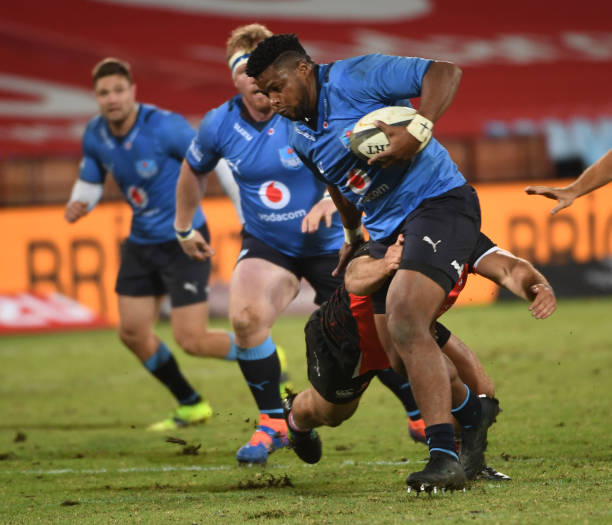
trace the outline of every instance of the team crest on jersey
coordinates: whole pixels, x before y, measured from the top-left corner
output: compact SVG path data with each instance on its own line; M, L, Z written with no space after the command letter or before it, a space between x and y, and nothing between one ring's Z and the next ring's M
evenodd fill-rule
M287 186L280 182L276 181L267 181L260 186L258 194L264 205L272 209L280 209L286 206L290 199L290 192Z
M350 137L352 133L353 126L347 126L342 132L339 138L343 145L346 149L350 149Z
M158 171L157 162L153 159L147 159L145 160L140 160L136 162L136 170L139 175L144 178L150 178L154 176Z
M142 188L137 186L130 186L127 191L126 195L128 200L134 209L142 209L146 207L148 203L148 195L146 191Z
M353 192L360 195L365 193L371 185L371 178L362 170L357 168L353 168L347 175L347 179L346 186Z
M279 149L280 160L285 168L290 169L298 169L302 166L302 162L298 156L293 148L289 146L284 147Z

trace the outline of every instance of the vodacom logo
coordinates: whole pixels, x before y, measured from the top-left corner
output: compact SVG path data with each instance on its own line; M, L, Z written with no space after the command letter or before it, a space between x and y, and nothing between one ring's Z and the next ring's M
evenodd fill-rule
M346 186L353 192L361 195L366 192L371 184L371 179L364 171L360 169L354 168L348 173L347 178Z
M287 205L291 196L290 192L287 186L280 182L276 181L267 181L262 184L259 189L259 196L264 205L272 209L281 209Z

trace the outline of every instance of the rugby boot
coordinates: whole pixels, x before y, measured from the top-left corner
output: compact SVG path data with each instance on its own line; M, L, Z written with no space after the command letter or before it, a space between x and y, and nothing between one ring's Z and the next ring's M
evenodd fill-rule
M284 398L287 394L287 392L292 390L293 386L290 379L290 375L288 371L288 366L286 354L285 350L281 346L277 345L276 348L277 355L279 360L281 369L280 382L280 390L281 398Z
M413 420L408 417L409 434L413 441L420 443L427 444L425 433L425 424L423 419Z
M289 446L289 441L287 435L287 426L285 420L272 418L265 414L260 414L259 424L249 442L241 447L237 452L236 457L240 465L253 465L251 464L266 465L269 455L277 449Z
M292 408L293 400L297 395L288 390L287 396L283 400L283 408L285 420L287 424L287 433L290 445L298 457L307 463L312 464L316 463L321 459L322 453L322 444L319 436L315 429L302 432L297 431L291 428L288 418Z
M408 487L408 491L414 490L418 493L422 491L429 492L437 492L438 489L459 490L464 488L467 481L463 467L455 458L450 455L443 452L432 452L429 461L422 471L411 473L406 480Z
M463 428L461 434L461 444L459 454L460 461L464 468L467 478L471 480L475 479L477 474L482 470L485 465L485 458L484 453L487 446L487 435L489 427L496 421L496 417L500 410L499 403L497 399L481 395L479 399L481 403L482 411L481 419L478 424L471 428Z
M511 478L507 475L496 470L488 465L484 465L481 471L477 474L476 479L482 480L495 481L511 481Z
M192 405L180 405L165 419L151 425L146 429L149 431L165 431L174 430L188 426L197 424L204 423L212 417L213 411L209 403L204 399Z

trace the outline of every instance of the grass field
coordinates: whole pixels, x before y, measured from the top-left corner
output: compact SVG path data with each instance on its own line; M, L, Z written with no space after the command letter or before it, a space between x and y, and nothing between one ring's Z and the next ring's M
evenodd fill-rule
M444 323L476 351L495 382L503 411L489 436L488 462L514 478L510 483L475 482L468 492L418 497L406 494L405 476L422 468L426 449L410 441L401 405L379 382L373 382L354 417L339 428L321 430L325 454L319 464L307 467L289 449L273 453L266 469L236 467L235 450L250 438L257 411L235 363L192 358L171 345L187 377L214 404L215 416L208 424L173 433L187 442L188 447L166 442L167 436L145 432L143 428L173 409L172 399L120 344L112 331L0 338L0 523L74 523L289 524L500 523L612 523L612 422L612 329L609 322L612 299L562 301L553 317L542 322L531 319L523 303L507 303L494 306L456 308L445 316ZM273 337L287 349L294 385L306 387L302 317L280 319ZM169 327L161 324L158 332L171 343Z

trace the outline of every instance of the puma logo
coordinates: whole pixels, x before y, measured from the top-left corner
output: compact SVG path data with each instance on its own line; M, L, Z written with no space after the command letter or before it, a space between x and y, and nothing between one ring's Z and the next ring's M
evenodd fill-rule
M194 294L197 294L197 282L184 282L183 287L185 290L190 292Z
M428 235L424 236L422 240L428 243L432 246L434 253L437 253L437 245L442 242L439 240L435 242L428 236L426 236Z

